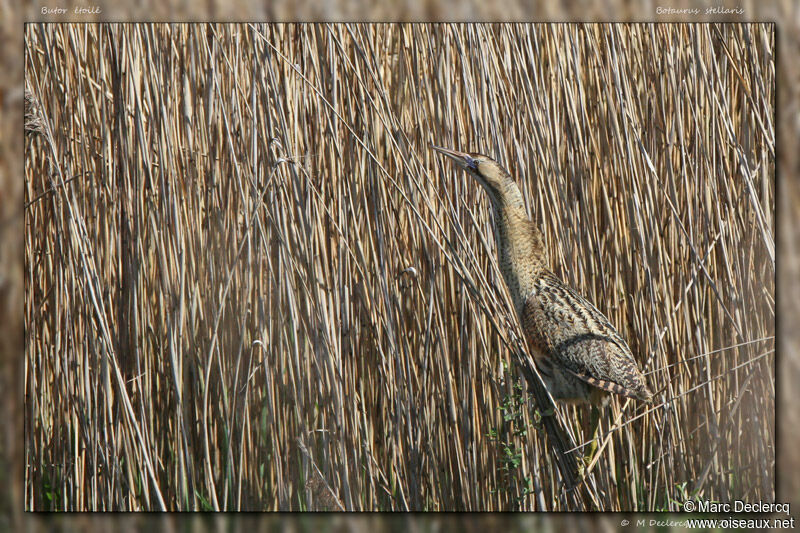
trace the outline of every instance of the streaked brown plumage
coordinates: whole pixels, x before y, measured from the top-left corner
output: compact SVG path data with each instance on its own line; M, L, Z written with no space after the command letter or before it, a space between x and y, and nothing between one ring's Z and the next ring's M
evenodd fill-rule
M603 314L587 300L565 284L548 269L548 257L541 232L529 218L519 188L508 172L495 161L484 155L459 152L434 146L436 150L452 159L483 186L491 199L496 223L496 237L499 265L519 316L528 345L547 387L554 399L571 402L589 402L595 405L606 404L611 393L650 402L652 396L627 344Z

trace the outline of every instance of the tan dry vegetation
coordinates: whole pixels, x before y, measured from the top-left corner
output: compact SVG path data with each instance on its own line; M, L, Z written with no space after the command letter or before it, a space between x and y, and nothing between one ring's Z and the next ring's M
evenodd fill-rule
M63 25L26 26L26 88L31 92L32 127L26 140L25 269L26 508L40 510L346 509L351 510L674 510L687 494L717 501L774 499L774 203L774 33L772 25ZM550 247L553 270L597 304L625 336L657 394L655 406L615 400L602 417L601 454L585 478L589 492L565 492L547 437L514 363L520 336L496 265L488 201L480 190L427 148L428 142L491 154L513 171ZM578 444L587 438L588 409L562 406L557 417Z

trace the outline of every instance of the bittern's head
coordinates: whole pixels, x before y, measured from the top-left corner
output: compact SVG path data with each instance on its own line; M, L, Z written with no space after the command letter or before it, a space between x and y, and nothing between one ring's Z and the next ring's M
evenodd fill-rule
M498 163L489 157L481 154L461 152L431 145L432 148L450 158L482 185L496 206L501 206L507 203L509 194L518 191L516 184L508 172Z

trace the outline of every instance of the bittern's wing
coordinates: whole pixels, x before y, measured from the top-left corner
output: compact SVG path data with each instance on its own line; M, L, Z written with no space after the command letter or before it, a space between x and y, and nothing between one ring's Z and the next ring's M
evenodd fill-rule
M627 344L603 314L588 301L563 283L549 271L544 271L537 280L535 288L528 297L523 308L522 325L529 344L540 356L549 359L548 364L557 366L593 386L621 395L650 402L652 396Z

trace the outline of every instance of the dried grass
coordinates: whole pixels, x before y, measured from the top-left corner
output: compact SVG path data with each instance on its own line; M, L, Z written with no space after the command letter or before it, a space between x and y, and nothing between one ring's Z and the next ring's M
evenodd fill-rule
M774 338L775 328L774 31L772 25L62 25L26 26L26 84L36 108L26 142L25 274L26 508L40 510L303 510L342 505L346 510L675 510L689 494L714 501L774 499ZM427 148L428 142L490 154L512 169L549 244L555 272L591 299L619 327L659 393L653 408L615 400L602 419L602 452L579 491L566 491L554 459L559 452L543 434L536 404L520 391L519 334L494 257L491 220L485 195ZM587 408L561 407L558 419L577 444L587 439Z

